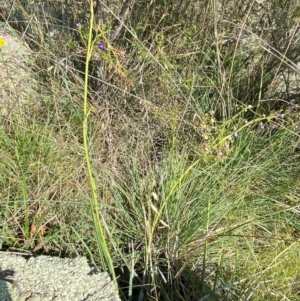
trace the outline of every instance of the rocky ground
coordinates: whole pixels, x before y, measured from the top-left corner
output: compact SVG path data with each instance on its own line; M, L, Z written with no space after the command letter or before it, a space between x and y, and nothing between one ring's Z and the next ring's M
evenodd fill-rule
M3 301L90 301L118 301L120 300L113 283L107 273L98 273L88 265L86 258L80 257L73 259L44 256L34 257L26 257L19 255L4 252L0 252L0 300Z

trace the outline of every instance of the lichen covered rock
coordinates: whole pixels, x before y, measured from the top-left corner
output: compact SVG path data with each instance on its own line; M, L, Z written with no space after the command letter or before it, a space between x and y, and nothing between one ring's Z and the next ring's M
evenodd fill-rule
M13 115L22 113L30 104L37 104L35 97L36 93L35 92L36 83L32 69L33 55L31 51L24 41L7 25L4 23L0 23L0 36L2 43L0 50L0 115L5 118L9 118Z

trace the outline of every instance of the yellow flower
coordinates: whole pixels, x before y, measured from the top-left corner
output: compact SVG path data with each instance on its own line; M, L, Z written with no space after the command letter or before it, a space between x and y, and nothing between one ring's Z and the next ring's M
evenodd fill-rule
M5 42L5 39L1 37L0 38L0 48L4 46Z

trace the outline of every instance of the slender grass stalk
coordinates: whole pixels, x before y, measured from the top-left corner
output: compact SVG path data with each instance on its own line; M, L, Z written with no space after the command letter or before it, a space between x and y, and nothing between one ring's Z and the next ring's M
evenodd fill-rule
M27 237L29 233L29 214L28 197L26 187L26 176L24 176L22 180L22 190L24 206L24 232Z
M149 271L150 268L150 270L153 278L154 280L154 274L152 262L152 254L151 250L153 241L153 237L159 220L162 214L164 209L174 192L177 187L183 182L185 178L193 168L195 166L199 163L199 160L197 160L189 166L181 175L171 188L170 191L165 200L162 204L160 208L153 218L153 222L152 224L152 219L149 215L148 217L147 224L149 224L148 234L148 238L146 250L146 266L145 271ZM151 209L148 209L149 214L151 211Z
M90 183L92 190L92 198L90 201L91 209L98 248L99 253L104 259L103 265L107 267L110 274L114 282L116 289L118 289L113 263L108 247L105 236L104 228L100 219L99 202L97 193L97 189L95 181L93 174L89 152L87 131L88 133L88 118L89 114L88 105L88 92L89 70L89 63L92 55L93 49L92 33L94 22L94 17L93 0L90 0L90 20L88 41L86 59L85 69L84 92L83 112L84 116L83 121L83 140L85 157L87 166Z
M131 242L132 255L131 258L131 267L130 274L129 285L128 296L128 300L131 301L133 296L132 295L133 281L134 275L133 270L134 272L135 256L133 242Z
M204 284L205 282L205 277L206 263L207 255L208 245L208 241L209 240L205 239L204 252L203 259L203 263L201 277L201 283ZM207 217L206 228L207 234L209 233L210 221L210 216L211 204L210 200L208 200L207 213ZM201 288L202 294L204 294L204 288L203 284Z
M193 168L194 167L201 161L198 159L189 166L175 183L172 187L164 202L162 204L159 210L155 216L154 219L152 226L151 235L150 237L151 239L149 243L150 244L151 244L153 235L156 228L158 222L162 214L164 209L172 195L176 188L181 184L184 179Z

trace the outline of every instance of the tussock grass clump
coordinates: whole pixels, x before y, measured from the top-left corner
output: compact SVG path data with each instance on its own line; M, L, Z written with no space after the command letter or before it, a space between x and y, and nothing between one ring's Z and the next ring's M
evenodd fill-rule
M120 294L124 300L270 300L296 299L299 293L298 250L300 228L299 219L299 125L299 15L298 1L247 1L237 5L234 1L216 1L198 3L160 2L117 1L114 5L101 1L83 3L80 7L75 1L68 10L63 3L48 1L38 6L33 2L13 1L10 14L6 5L0 8L1 20L9 23L27 42L34 53L34 73L39 84L38 94L40 104L33 110L24 110L21 117L6 116L1 124L0 167L0 240L2 249L56 254L67 256L86 255L103 270L108 270L117 276ZM103 232L100 245L98 232L101 225ZM90 170L86 165L87 153L91 164Z

